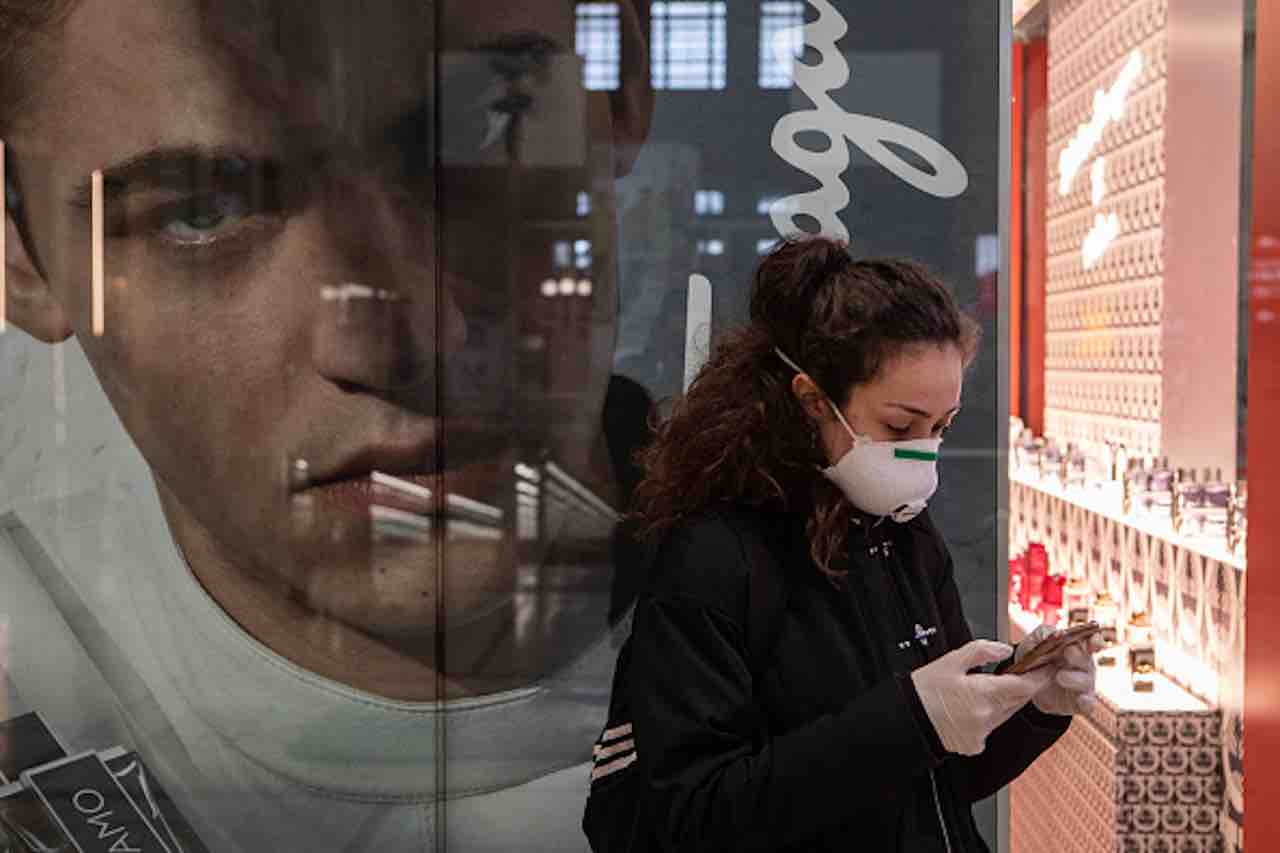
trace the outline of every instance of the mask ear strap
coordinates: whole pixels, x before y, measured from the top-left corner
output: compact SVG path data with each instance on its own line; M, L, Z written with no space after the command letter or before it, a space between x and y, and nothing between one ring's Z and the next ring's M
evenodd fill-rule
M861 441L857 433L853 430L843 414L835 404L828 397L828 403L831 409L850 435L855 445L861 444Z
M829 406L854 441L855 445L860 443L858 435L854 432L842 413L830 398L823 392ZM790 358L779 348L775 346L774 351L785 363L799 374L808 376L807 372L794 361Z

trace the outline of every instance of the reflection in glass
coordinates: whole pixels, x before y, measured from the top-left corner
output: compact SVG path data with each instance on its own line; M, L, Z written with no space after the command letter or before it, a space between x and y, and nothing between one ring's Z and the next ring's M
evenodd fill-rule
M654 2L652 6L652 84L655 89L690 90L724 89L726 76L726 2Z
M804 24L804 3L796 0L767 0L760 4L759 87L763 89L790 89L793 83L793 70L794 58L802 56L804 45L803 31L799 28Z

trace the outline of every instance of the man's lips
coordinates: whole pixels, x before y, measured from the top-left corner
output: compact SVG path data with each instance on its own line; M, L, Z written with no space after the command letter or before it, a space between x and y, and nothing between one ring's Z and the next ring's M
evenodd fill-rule
M470 521L490 528L502 525L504 513L494 502L501 502L502 489L514 488L511 476L501 476L508 467L500 459L471 465L441 474L391 474L375 470L363 475L319 483L293 491L293 500L307 499L334 510L379 519L442 517Z
M296 494L309 496L338 508L368 513L373 506L380 506L424 516L436 513L435 495L439 492L441 479L440 475L387 475L377 471L364 475L332 480L307 487Z
M449 418L447 429L442 429L436 418L416 419L400 427L381 430L378 438L357 443L300 453L290 461L289 491L294 492L326 486L330 484L366 479L376 472L428 489L437 487L432 481L443 470L446 478L491 464L506 456L510 441L510 434L493 423L480 423Z

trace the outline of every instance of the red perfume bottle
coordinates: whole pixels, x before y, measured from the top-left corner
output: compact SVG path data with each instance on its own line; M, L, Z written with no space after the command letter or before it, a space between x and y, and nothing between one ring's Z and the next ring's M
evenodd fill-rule
M1029 612L1039 612L1043 597L1043 586L1045 579L1049 574L1049 563L1046 547L1042 543L1034 542L1028 545L1026 573L1026 594L1023 608Z
M1063 593L1067 578L1063 575L1056 574L1045 577L1042 586L1042 598L1040 608L1041 621L1051 626L1056 626L1062 618L1063 604Z
M1009 579L1008 602L1017 604L1020 608L1025 606L1024 596L1027 589L1026 580L1026 559L1024 554L1009 559Z

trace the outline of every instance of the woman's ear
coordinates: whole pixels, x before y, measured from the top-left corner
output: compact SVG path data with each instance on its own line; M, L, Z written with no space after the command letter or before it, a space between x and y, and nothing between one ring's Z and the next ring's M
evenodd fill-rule
M67 339L73 332L64 309L44 276L37 269L11 216L5 215L4 252L0 298L5 301L0 307L0 316L39 340L49 343L58 343Z
M820 424L830 416L831 412L825 395L807 374L800 373L794 376L791 383L791 390L807 414Z
M649 133L654 106L654 94L651 83L648 37L649 27L649 4L633 1L620 3L621 54L619 87L610 96L616 178L629 174Z

